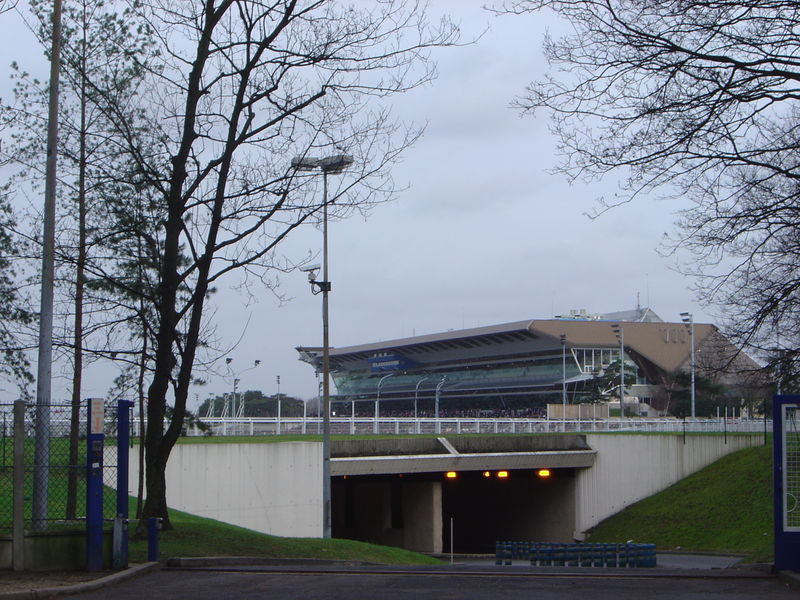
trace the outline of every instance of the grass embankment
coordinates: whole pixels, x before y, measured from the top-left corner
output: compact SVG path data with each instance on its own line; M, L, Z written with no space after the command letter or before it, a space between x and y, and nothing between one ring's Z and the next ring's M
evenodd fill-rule
M771 445L745 449L726 456L665 490L641 501L602 522L590 532L590 542L622 542L632 539L639 542L655 543L660 550L674 550L746 554L748 562L771 562L773 558L774 533L773 528L772 452Z
M302 558L355 561L383 564L420 565L441 563L436 559L407 550L342 539L287 538L272 536L178 511L170 510L170 516L174 529L160 533L159 552L161 557L232 556L280 558ZM131 562L144 562L147 555L147 543L145 539L131 539L129 549Z

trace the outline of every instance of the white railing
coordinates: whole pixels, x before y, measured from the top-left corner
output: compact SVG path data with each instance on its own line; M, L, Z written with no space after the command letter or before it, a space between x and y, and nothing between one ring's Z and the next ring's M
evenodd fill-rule
M763 419L721 418L701 418L681 420L666 418L618 418L587 420L558 420L515 418L381 418L377 420L366 417L332 417L331 422L331 433L336 435L395 434L469 434L591 432L621 432L688 433L736 433L772 431L772 421ZM217 436L232 436L320 434L323 428L320 417L294 418L256 417L250 418L206 418L202 421L209 426L212 433ZM187 435L204 435L203 431L196 427L188 426ZM133 420L134 429L138 427L138 421Z
M483 434L588 432L719 433L750 433L772 431L772 420L736 418L699 418L682 420L671 418L633 418L585 419L575 420L519 418L398 418L384 417L377 421L371 417L331 417L331 432L336 435L401 434ZM291 435L322 434L322 421L320 417L238 417L214 417L202 419L214 436ZM186 425L186 433L190 436L202 436L206 433L195 425ZM131 422L133 436L139 436L139 419L134 417ZM50 425L60 420L55 418Z

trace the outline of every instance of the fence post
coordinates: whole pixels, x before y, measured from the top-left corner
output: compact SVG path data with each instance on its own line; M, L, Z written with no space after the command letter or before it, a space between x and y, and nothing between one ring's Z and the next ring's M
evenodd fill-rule
M161 518L155 517L148 518L147 527L147 544L148 552L147 550L148 561L153 562L158 561L159 541L159 531L161 523Z
M13 506L12 545L12 567L14 571L24 570L24 476L25 402L19 400L14 402L13 414L14 418L13 459Z

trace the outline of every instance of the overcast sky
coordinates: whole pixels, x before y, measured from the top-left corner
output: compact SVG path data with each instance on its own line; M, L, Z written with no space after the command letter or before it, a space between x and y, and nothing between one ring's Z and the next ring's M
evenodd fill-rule
M547 68L541 50L543 32L559 25L544 15L495 17L481 9L484 0L433 1L434 12L447 10L462 25L464 40L490 29L475 45L437 51L438 80L395 100L396 113L427 127L424 137L408 151L393 176L400 187L409 186L393 202L377 207L366 220L359 216L331 224L329 231L332 292L330 298L331 345L342 346L527 319L547 318L581 308L600 313L634 308L638 298L666 320L678 320L681 311L693 311L697 322L713 322L689 291L690 282L674 270L675 259L662 258L657 251L664 234L672 231L676 204L642 198L591 221L585 214L595 209L597 196L614 194L616 181L571 186L560 176L547 174L555 161L555 144L544 114L524 117L509 105L531 80L541 77ZM292 299L281 306L270 293L252 305L235 290L222 288L217 296L219 329L229 344L242 340L230 354L237 373L259 359L262 365L241 375L240 389L259 389L270 395L276 391L276 375L281 375L281 392L306 398L316 395L317 384L312 367L298 361L295 345L321 345L321 296L312 296L304 272L281 277L281 292ZM320 252L322 235L311 226L296 235L284 249L288 253ZM93 369L84 379L86 397L104 396L113 375L108 369ZM4 47L32 47L33 55L41 53L23 33L7 31L12 17L0 16ZM207 385L194 389L190 403L231 389L231 378L212 377ZM68 398L67 378L56 375L53 384L53 399ZM8 64L0 64L0 77L7 80Z

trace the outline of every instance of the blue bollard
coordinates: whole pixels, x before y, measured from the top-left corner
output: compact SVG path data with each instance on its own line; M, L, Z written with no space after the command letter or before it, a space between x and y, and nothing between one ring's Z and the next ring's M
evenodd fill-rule
M153 562L158 562L158 557L159 531L161 523L161 518L152 517L148 519L147 527L148 545L148 561Z

